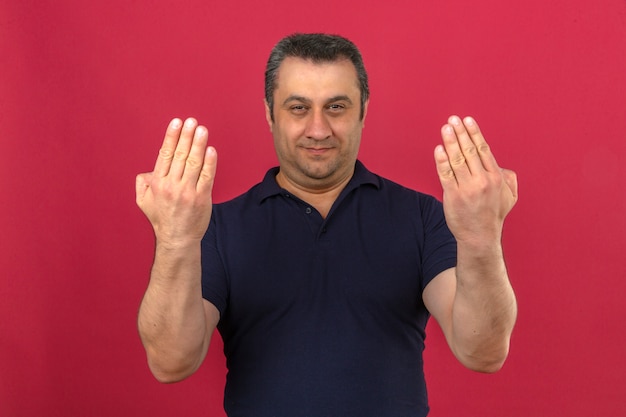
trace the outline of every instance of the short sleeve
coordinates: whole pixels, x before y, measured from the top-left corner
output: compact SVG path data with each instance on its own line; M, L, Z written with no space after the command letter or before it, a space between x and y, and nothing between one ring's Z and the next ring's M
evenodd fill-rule
M202 288L202 294L203 298L212 303L219 311L222 318L228 304L228 282L222 258L220 254L218 240L218 225L216 207L214 207L209 227L201 243Z
M424 241L422 261L422 269L423 273L422 286L422 291L432 279L445 270L456 266L457 256L457 248L456 241L449 229L446 223L442 203L433 197L424 194L420 194L424 236Z

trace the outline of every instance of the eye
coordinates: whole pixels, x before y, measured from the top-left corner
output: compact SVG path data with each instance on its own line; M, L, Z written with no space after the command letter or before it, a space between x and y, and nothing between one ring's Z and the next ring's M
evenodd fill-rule
M335 113L339 113L345 110L346 106L342 104L336 103L335 103L328 105L327 108L330 112Z
M290 111L294 114L300 115L306 113L306 112L308 109L308 107L304 105L298 104L297 105L293 105L289 107Z

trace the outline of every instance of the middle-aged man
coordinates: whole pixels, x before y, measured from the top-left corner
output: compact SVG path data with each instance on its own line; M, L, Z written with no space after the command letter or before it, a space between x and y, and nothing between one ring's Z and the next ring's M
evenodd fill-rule
M217 326L223 338L228 370L224 404L228 416L282 417L309 416L407 417L427 415L428 407L422 360L426 322L431 313L437 320L453 353L468 369L495 373L505 361L516 316L516 301L506 271L501 242L504 219L518 199L516 174L498 166L474 119L452 116L442 128L443 143L435 148L434 159L444 192L443 203L371 173L357 158L369 97L367 77L359 50L346 38L322 34L296 34L283 39L273 48L266 70L266 115L280 166L269 170L262 182L232 201L213 205L211 196L217 161L216 150L208 145L208 130L193 119L171 121L153 172L137 176L137 202L155 228L156 250L150 281L139 312L139 329L152 373L162 382L178 381L195 372L205 358L212 333Z

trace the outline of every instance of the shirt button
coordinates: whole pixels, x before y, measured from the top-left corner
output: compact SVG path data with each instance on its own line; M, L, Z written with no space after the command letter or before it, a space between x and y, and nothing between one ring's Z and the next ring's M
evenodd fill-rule
M313 210L309 207L307 207L305 211L306 214L310 214L312 211Z

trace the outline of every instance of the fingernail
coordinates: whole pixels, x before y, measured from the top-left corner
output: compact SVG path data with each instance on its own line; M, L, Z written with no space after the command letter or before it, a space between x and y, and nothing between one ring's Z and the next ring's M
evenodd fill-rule
M468 116L464 119L464 123L469 126L473 125L474 124L474 120L473 118Z
M181 120L177 118L176 118L172 120L170 126L175 129L179 128L181 125Z
M460 123L460 119L456 116L451 116L449 120L449 123L455 125L459 125Z
M199 137L208 135L208 130L203 126L198 126L195 132L197 137L198 135Z

